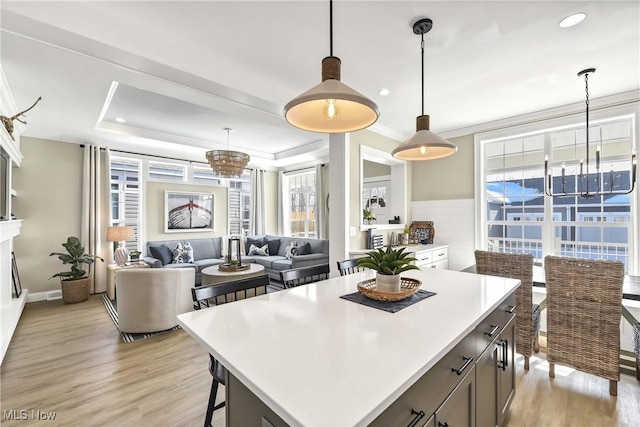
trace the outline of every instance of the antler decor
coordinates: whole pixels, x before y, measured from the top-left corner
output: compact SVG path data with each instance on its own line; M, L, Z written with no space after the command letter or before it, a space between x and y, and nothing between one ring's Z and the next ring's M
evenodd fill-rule
M16 120L24 124L28 123L20 118L22 116L27 112L34 108L37 103L42 99L41 95L34 103L32 106L25 110L10 117L0 115L0 119L6 129L12 140L16 141L15 140L12 134L14 129L13 121Z

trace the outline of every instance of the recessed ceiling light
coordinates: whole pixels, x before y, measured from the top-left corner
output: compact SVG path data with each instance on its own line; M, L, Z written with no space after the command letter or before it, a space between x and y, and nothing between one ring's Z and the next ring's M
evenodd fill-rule
M566 28L574 26L578 24L584 20L586 16L586 14L582 12L578 12L580 13L575 13L566 17L560 22L559 26L562 28Z
M388 95L390 92L390 90L385 88L378 90L379 95L384 96Z
M115 117L115 121L119 123L125 123L126 121L125 119L121 117L117 117L116 119Z

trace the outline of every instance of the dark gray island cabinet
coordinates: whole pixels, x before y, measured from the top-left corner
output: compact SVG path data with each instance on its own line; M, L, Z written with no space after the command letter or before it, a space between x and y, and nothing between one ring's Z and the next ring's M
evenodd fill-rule
M231 338L231 334L207 336L199 324L212 325L220 313L198 319L200 314L181 315L181 325L209 350L216 349L218 357L227 358L226 413L227 426L275 426L374 426L378 427L425 426L432 427L499 426L504 424L515 392L514 346L515 342L515 291L520 284L517 280L432 269L407 275L431 284L424 287L438 294L395 313L388 313L343 300L338 297L355 289L353 285L367 277L365 273L333 279L304 287L252 299L264 298L263 302L254 302L254 310L267 309L268 315L255 315L248 301L237 303L243 314L224 314L226 321L245 321L252 316L261 319L261 323L281 328L270 337L276 342L261 341L243 345L245 349L267 347L262 354L262 369L270 371L259 375L251 363L252 358L230 346L214 344L216 339ZM250 334L252 338L262 340L267 328ZM297 303L296 313L288 313L285 307ZM274 355L270 351L291 344ZM314 302L300 306L301 300ZM301 334L306 330L306 340Z

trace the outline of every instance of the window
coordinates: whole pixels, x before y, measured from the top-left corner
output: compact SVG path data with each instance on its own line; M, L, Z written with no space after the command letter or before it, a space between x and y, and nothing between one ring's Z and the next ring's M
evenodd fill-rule
M193 166L193 179L194 183L200 183L210 185L222 185L222 179L214 175L212 169L209 167Z
M516 135L493 138L489 135L478 135L479 146L477 162L480 167L478 209L480 246L493 251L516 253L531 253L537 262L541 262L546 254L593 259L618 260L624 262L627 272L636 268L633 257L634 215L632 195L607 195L588 198L576 197L548 197L544 195L544 156L548 154L553 176L553 189L560 192L562 167L565 166L567 192L577 191L578 159L585 157L585 136L584 123L567 125ZM631 168L630 153L635 144L634 117L627 115L590 122L590 169L588 173L591 188L595 187L596 180L595 159L595 144L601 146L601 163L600 176L603 189L628 189Z
M140 161L138 160L119 158L112 156L110 165L111 173L110 187L111 199L112 225L126 225L134 227L135 240L125 242L127 250L139 250L140 210L140 184L139 180L140 172Z
M250 170L245 170L243 174L239 178L229 178L229 204L228 208L229 226L229 233L239 234L243 229L245 233L249 233L251 208L251 177Z
M150 161L148 162L149 174L149 178L151 179L167 181L180 182L186 181L186 167L182 165L162 162Z
M292 173L286 173L284 183L286 199L284 212L285 216L285 233L293 237L303 237L316 238L316 202L315 181L316 175L314 170L305 170L307 171Z

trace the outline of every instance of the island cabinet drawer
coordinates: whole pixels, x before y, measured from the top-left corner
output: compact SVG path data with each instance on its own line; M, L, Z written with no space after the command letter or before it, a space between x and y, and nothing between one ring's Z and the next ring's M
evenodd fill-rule
M425 374L373 421L369 426L382 427L389 427L420 426L429 425L427 421L437 409L446 399L468 372L473 369L476 357L476 350L475 335L471 333L448 353L433 367Z
M475 332L477 339L477 354L481 354L501 332L515 314L515 293L513 293L491 313L475 328Z

